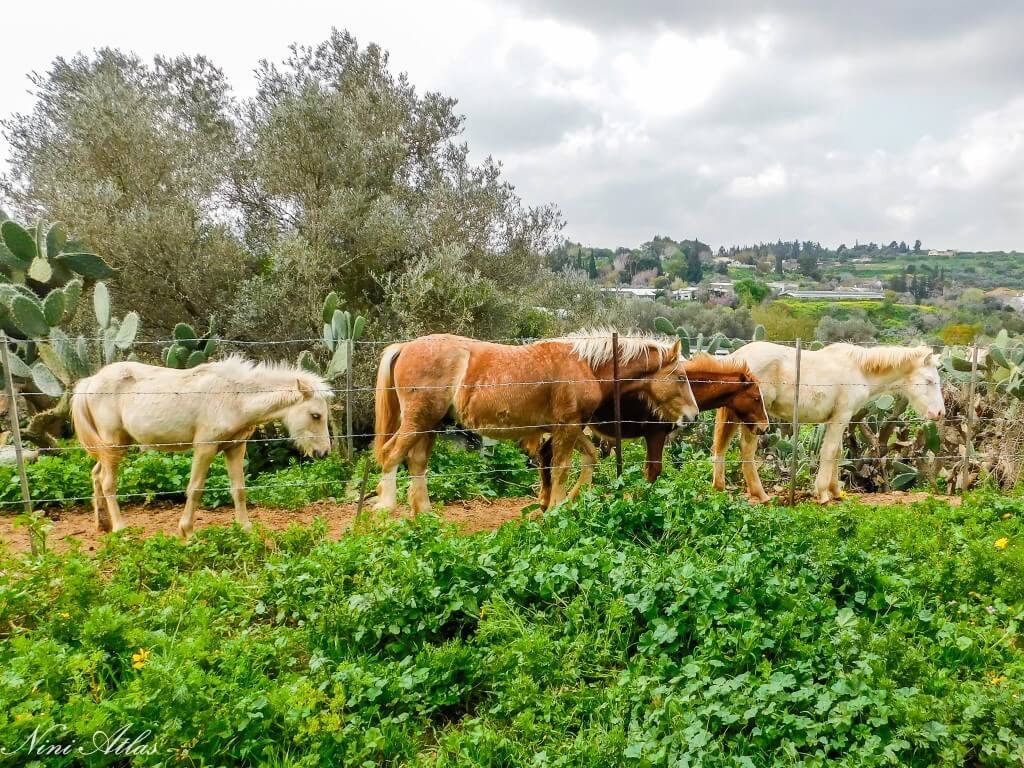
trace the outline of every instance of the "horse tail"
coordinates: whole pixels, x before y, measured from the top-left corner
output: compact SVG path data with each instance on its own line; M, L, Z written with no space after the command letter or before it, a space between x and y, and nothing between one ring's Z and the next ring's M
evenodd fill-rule
M71 395L71 412L74 431L79 441L90 455L100 456L103 452L103 441L97 430L89 404L89 398L86 390L89 379L80 380Z
M398 342L385 348L378 369L375 392L375 440L374 451L377 462L382 463L385 445L398 429L401 415L398 394L394 384L393 367L404 345Z

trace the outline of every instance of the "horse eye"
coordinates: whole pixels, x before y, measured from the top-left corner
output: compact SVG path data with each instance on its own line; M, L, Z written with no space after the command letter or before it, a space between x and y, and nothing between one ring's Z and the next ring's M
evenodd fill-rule
M323 416L319 413L315 413L311 414L313 420L320 420Z

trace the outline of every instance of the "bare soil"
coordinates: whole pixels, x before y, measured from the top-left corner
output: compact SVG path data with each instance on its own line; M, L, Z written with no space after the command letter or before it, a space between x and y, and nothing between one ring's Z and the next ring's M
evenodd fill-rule
M352 525L356 514L356 504L320 501L296 510L252 507L248 510L251 521L271 530L282 530L294 523L308 527L318 515L327 521L330 537L335 538ZM495 529L507 521L521 518L523 508L537 500L528 497L487 500L482 499L453 502L445 506L441 513L444 519L455 524L466 533ZM66 510L49 510L47 516L52 525L47 540L50 547L58 552L70 549L72 539L79 541L83 551L96 551L104 535L97 532L92 508L74 508ZM144 538L160 532L174 536L178 535L178 521L182 512L182 504L154 504L122 507L122 513L129 525L140 530ZM12 551L26 551L30 548L27 529L13 526L13 516L0 516L0 540ZM197 531L206 526L230 526L233 522L233 511L229 506L212 510L197 510L193 527ZM391 514L396 517L411 517L411 510L403 506ZM364 513L371 508L367 504Z
M445 506L441 512L444 519L455 524L466 533L496 529L509 520L521 519L523 508L537 502L533 497L515 497L490 500L479 499L454 502ZM249 514L251 521L271 530L282 530L295 523L308 527L316 516L326 519L330 537L336 538L353 524L357 504L320 501L296 510L250 507ZM83 551L96 551L104 534L97 533L92 508L74 508L67 510L49 510L48 516L52 525L48 538L48 545L57 551L65 551L70 548L72 539L79 541ZM126 506L121 509L130 525L140 530L144 538L160 532L174 536L178 535L178 521L182 511L181 504L155 504ZM934 498L956 506L961 498L953 496L933 496L926 492L850 493L845 499L871 505L889 505L908 504ZM3 515L0 519L0 539L10 551L20 552L30 549L26 528L13 526L13 516ZM207 526L231 526L234 514L229 506L213 510L200 510L196 512L195 529ZM412 512L403 505L393 515L399 517L410 517ZM777 504L783 504L787 494L779 493L773 501ZM797 501L810 501L809 494L800 493Z

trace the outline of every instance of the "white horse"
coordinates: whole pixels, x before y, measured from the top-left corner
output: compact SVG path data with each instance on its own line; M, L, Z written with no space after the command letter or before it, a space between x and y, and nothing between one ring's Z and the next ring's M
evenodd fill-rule
M178 526L186 540L192 533L194 510L200 502L209 466L219 450L225 452L236 520L246 531L252 527L246 512L243 463L248 439L258 425L281 418L292 440L306 455L324 456L331 449L327 410L332 391L321 377L294 366L250 362L236 355L224 360L181 370L130 362L115 362L77 383L72 398L72 416L78 440L98 461L92 472L97 529L117 531L125 527L116 497L118 465L129 447L137 444L144 450L179 451L194 450L184 512ZM103 515L104 503L110 519Z
M816 351L802 351L800 369L799 422L827 424L820 454L820 462L814 488L816 500L823 503L843 495L838 473L844 432L853 415L868 402L886 393L903 394L917 412L932 421L942 418L945 412L938 371L940 359L927 345L910 348L891 346L864 348L838 342ZM765 342L753 342L742 347L729 356L742 359L759 379L764 403L770 417L788 422L793 418L796 373L795 350L791 347ZM717 411L713 453L715 489L725 489L725 454L738 425L725 408ZM741 434L742 471L752 500L763 502L771 499L763 488L754 460L758 437L743 424Z

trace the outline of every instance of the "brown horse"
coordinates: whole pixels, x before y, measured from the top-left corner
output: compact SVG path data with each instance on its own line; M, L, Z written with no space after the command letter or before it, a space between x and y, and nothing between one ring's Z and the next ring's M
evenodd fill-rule
M746 426L755 434L763 434L770 426L757 378L750 372L746 364L739 360L699 355L683 364L699 409L703 411L723 408L730 414L730 419ZM621 435L622 439L643 438L646 444L645 475L652 484L662 473L664 448L669 435L679 426L658 417L643 399L629 392L620 397ZM589 425L593 433L603 441L615 441L614 399L610 397L603 401L594 413L594 421ZM550 443L546 441L534 455L540 465L543 495L550 482L550 468L553 462ZM590 442L583 435L580 442Z
M396 502L398 465L405 459L410 473L409 504L417 514L431 508L424 477L438 428L449 413L466 428L491 437L537 443L546 433L551 435L551 491L543 500L548 508L565 498L565 483L574 447L600 404L610 396L613 387L611 334L607 331L592 331L521 346L502 345L446 334L433 335L386 347L381 360L376 383L376 427L375 454L383 473L378 489L377 508L392 509ZM697 407L680 359L680 344L636 336L619 339L619 378L622 392L643 399L662 420L681 425L697 418ZM597 457L592 444L584 459L592 466Z

